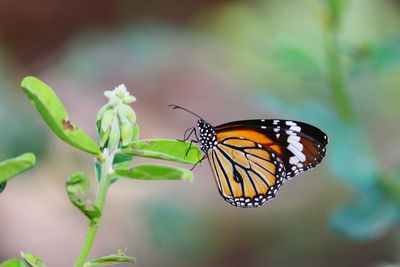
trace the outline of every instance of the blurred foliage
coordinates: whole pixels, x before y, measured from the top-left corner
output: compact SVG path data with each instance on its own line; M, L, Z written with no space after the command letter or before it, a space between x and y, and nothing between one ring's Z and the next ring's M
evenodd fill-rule
M343 47L344 52L349 59L349 66L350 78L363 78L366 76L371 75L375 77L380 75L384 75L384 72L392 70L399 67L400 63L400 32L386 37L379 41L362 43L352 47Z
M282 117L306 121L319 127L328 133L329 139L327 162L331 175L349 188L353 195L351 200L332 213L331 224L334 229L351 239L364 240L379 237L398 224L400 220L400 204L397 200L400 193L391 185L383 189L381 181L384 175L373 149L370 134L366 127L372 124L368 117L360 116L358 109L363 109L352 96L362 97L364 92L357 92L353 90L364 79L374 79L377 85L385 83L386 75L394 72L400 75L400 31L384 35L379 39L354 43L343 41L341 33L347 13L354 0L320 0L316 6L310 5L300 7L300 3L288 9L286 4L286 16L294 15L292 23L302 20L297 28L302 31L289 37L272 29L270 6L259 1L251 5L240 3L230 6L218 14L212 26L226 48L225 54L232 63L230 68L244 75L257 86L255 101L261 109L275 113ZM303 27L311 20L306 13L300 13L310 7L320 11L308 28ZM323 38L318 42L311 43L307 39L315 30L322 33ZM273 11L278 14L282 14L283 10L277 12L278 3ZM375 104L369 103L368 110L373 110ZM392 90L397 90L398 84L391 84ZM298 14L291 14L296 9Z
M9 74L10 70L6 69L7 58L2 56L3 60L0 64L0 125L3 125L0 137L0 160L18 155L28 151L30 151L37 155L41 155L45 151L47 142L47 133L41 128L41 124L34 120L29 116L30 112L29 107L25 101L19 101L17 91L13 89L18 87L17 83L15 83L8 77L13 77Z
M194 210L184 210L182 206L177 207L168 203L158 202L154 202L145 206L143 211L150 236L150 240L153 244L152 247L156 247L163 256L171 258L179 258L179 264L183 264L187 258L195 262L200 260L204 256L209 255L212 250L218 248L218 242L214 243L209 243L210 238L208 235L211 224L210 217L198 212Z

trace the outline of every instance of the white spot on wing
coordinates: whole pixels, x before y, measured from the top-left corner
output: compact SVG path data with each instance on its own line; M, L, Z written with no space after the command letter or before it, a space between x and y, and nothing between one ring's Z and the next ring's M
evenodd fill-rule
M289 163L293 165L297 165L299 163L299 159L295 156L292 156L291 158L290 156Z
M301 130L302 129L298 126L292 126L288 129L296 132L300 132Z
M287 142L295 147L300 151L304 150L303 149L303 145L299 142L300 138L299 136L289 136L287 140Z
M298 161L304 162L306 159L305 155L294 146L292 145L294 144L289 144L288 149L289 150L300 160Z

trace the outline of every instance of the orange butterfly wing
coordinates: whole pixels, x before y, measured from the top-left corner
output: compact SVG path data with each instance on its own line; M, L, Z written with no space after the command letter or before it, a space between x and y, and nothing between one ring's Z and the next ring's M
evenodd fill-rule
M327 136L317 128L307 124L299 122L279 120L253 120L234 122L215 127L218 145L207 151L208 159L213 170L219 191L223 198L233 205L241 207L257 207L274 197L284 181L303 171L314 167L321 161L325 154L325 147L327 143Z
M242 207L256 207L261 205L275 196L277 191L282 184L285 176L284 168L283 164L274 152L267 151L263 148L260 148L259 144L251 140L237 137L230 137L220 141L214 148L208 151L208 159L213 170L218 188L220 193L225 200L234 205Z

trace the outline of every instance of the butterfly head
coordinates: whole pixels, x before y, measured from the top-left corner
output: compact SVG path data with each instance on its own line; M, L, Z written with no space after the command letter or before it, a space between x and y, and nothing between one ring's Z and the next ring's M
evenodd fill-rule
M198 119L197 127L200 134L199 140L201 147L202 151L206 152L210 149L217 145L218 141L217 142L216 132L213 126L201 119L199 121Z

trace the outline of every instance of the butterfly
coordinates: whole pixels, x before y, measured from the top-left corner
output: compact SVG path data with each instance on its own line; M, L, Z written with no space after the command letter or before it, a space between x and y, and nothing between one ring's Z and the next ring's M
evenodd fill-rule
M214 127L196 114L180 106L170 105L174 109L182 109L198 117L197 126L187 129L184 135L184 141L189 140L193 134L194 136L190 143L199 143L204 155L203 159L208 158L210 164L214 174L216 183L220 194L227 202L237 207L248 208L258 207L275 197L283 183L298 174L311 169L321 162L325 155L328 142L328 137L323 131L307 123L289 120L269 119L234 121Z

